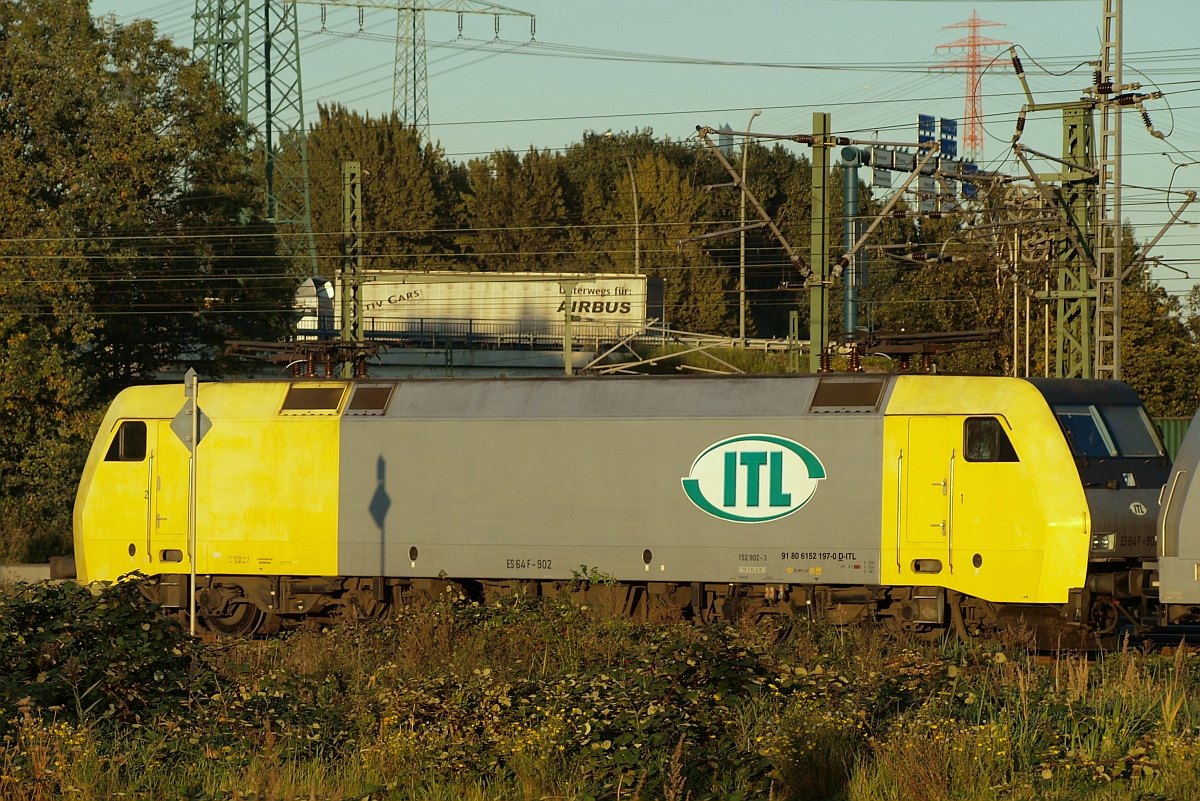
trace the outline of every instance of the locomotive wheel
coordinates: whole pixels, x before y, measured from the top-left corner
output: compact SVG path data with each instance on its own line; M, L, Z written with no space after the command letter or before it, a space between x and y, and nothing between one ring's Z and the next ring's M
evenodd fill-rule
M240 603L232 605L229 612L224 615L201 612L200 618L204 625L213 633L219 636L234 637L247 637L257 634L268 616L252 603Z

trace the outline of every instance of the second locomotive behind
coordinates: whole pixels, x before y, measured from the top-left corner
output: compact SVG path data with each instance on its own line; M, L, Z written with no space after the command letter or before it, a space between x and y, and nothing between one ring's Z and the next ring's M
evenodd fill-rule
M498 594L557 592L582 574L611 577L631 615L730 619L746 615L805 613L843 624L873 617L903 631L974 634L1017 623L1043 629L1110 634L1124 617L1143 617L1155 591L1147 563L1155 559L1158 497L1171 465L1136 394L1121 382L910 375L822 375L818 376L573 378L464 380L246 381L203 385L200 403L212 426L198 449L196 586L199 614L214 632L246 633L341 609L359 615L382 615L391 605L453 589L485 599ZM75 555L80 580L111 580L136 569L154 577L153 598L169 608L187 609L191 567L186 538L188 455L169 425L185 400L179 385L129 388L112 403L89 457L75 509Z

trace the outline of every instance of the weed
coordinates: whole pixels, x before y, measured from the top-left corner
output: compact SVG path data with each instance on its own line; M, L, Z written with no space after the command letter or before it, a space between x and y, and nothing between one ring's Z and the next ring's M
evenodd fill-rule
M908 643L869 629L835 628L807 621L701 628L679 623L638 624L555 598L504 597L482 605L449 596L386 621L293 633L267 642L195 643L143 605L133 584L92 592L67 586L25 591L0 601L7 675L0 677L0 797L17 799L74 798L415 799L662 799L759 798L882 801L886 799L1200 798L1200 714L1192 699L1200 688L1200 660L1186 647L1164 654L1125 650L1091 660L1066 656L1047 666L1034 662L1020 646Z

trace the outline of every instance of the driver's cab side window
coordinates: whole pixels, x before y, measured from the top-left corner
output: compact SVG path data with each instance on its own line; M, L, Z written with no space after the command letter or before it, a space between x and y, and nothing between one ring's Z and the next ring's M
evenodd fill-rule
M1018 457L999 419L992 417L970 417L964 421L964 457L969 462L1019 462Z
M147 446L147 426L145 421L124 421L120 425L105 456L105 461L117 461L140 462L146 458Z

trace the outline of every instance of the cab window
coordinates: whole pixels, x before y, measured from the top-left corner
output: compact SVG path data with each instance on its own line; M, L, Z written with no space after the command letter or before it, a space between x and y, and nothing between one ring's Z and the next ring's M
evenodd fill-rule
M145 421L126 421L121 423L106 455L105 461L129 461L136 462L144 460L146 456L147 438L147 427Z
M1153 425L1141 406L1127 405L1103 405L1102 414L1122 456L1129 457L1157 457L1163 455Z
M1157 457L1163 453L1151 423L1142 407L1134 405L1092 404L1059 404L1054 409L1075 455L1084 458Z
M1017 455L999 420L993 417L972 417L965 420L964 427L964 454L967 462L1019 462Z

